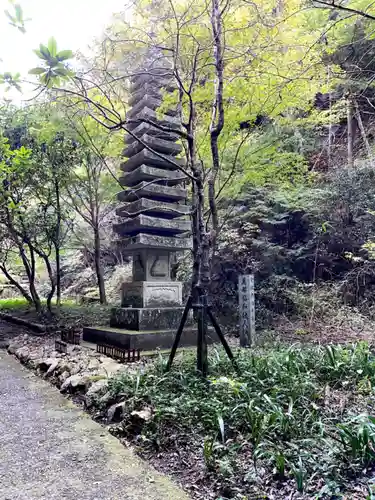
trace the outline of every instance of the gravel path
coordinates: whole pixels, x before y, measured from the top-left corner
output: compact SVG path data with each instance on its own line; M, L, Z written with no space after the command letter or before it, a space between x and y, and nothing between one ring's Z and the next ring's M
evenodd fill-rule
M0 500L34 500L38 499L81 500L188 500L188 496L168 479L156 472L144 462L135 456L103 428L65 398L53 387L26 369L4 351L0 351Z

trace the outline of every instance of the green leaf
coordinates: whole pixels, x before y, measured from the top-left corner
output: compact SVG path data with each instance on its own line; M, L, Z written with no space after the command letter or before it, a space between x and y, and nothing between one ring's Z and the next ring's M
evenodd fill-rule
M50 37L50 38L48 41L48 48L49 52L52 57L55 57L57 53L57 43L54 37Z
M42 44L40 44L39 48L42 58L48 61L50 60L51 56L50 52L49 51L48 47L47 47Z
M62 67L56 67L58 68L54 68L53 71L56 75L61 76L67 76L68 74L68 70L66 68Z
M44 59L44 57L40 50L36 49L33 50L33 51L39 58Z
M69 59L71 59L73 56L73 52L70 50L62 50L64 51L60 51L56 56L59 61L63 61Z
M5 15L6 15L11 22L14 23L16 22L16 18L15 18L10 14L8 10L4 10Z
M16 19L19 23L23 23L23 12L22 8L20 4L15 4L14 7L15 9Z
M28 73L34 75L40 75L46 72L46 68L39 67L35 67L35 68L30 69Z

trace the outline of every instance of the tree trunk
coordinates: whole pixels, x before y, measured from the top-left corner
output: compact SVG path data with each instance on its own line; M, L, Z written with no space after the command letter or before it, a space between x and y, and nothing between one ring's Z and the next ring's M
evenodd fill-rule
M224 65L222 40L223 36L222 31L222 15L219 0L212 0L211 17L211 22L213 37L213 42L215 73L215 89L214 98L212 106L212 114L210 128L210 140L212 163L212 168L208 180L208 198L210 210L210 215L212 219L212 230L210 236L210 241L212 258L215 252L219 226L218 214L216 202L216 191L215 186L218 174L220 170L220 160L218 143L218 139L224 127L224 108L223 101L224 79Z
M56 275L56 304L59 309L61 302L61 263L60 248L61 222L62 218L61 214L60 191L59 181L54 166L54 172L53 170L54 177L54 181L56 201L56 212L57 216L55 237L54 240L55 253Z
M354 166L353 150L353 144L354 140L353 133L354 133L353 126L353 105L352 100L350 94L347 98L347 154L347 159L349 168Z
M40 298L36 289L35 283L36 271L36 266L34 249L30 243L28 243L28 246L30 254L30 259L31 263L29 267L28 264L24 259L27 259L24 252L23 247L21 251L21 256L24 263L25 268L28 275L30 292L33 302L35 309L38 314L41 313L42 307Z
M8 271L4 265L0 265L0 269L6 277L10 283L16 287L24 298L25 298L30 305L34 304L33 303L33 299L32 298L25 288L16 280L10 275Z
M61 264L60 247L54 243L55 251L56 276L55 280L56 284L56 304L57 308L59 308L61 304Z
M363 141L365 145L369 161L370 160L372 159L372 153L370 145L367 137L365 128L363 124L363 123L359 106L356 100L354 102L356 110L356 117L362 136Z
M43 254L45 255L41 255L43 259L45 262L48 274L50 279L51 287L50 291L47 296L47 308L50 314L52 314L52 300L56 290L56 281L50 261L47 255Z
M94 256L96 273L99 292L100 302L102 304L107 304L105 286L103 273L103 269L101 263L101 244L99 228L96 226L94 229Z

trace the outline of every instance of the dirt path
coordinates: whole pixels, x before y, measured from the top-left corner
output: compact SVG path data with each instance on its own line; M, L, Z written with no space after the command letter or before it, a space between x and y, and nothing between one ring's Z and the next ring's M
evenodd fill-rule
M123 446L120 442L66 399L54 388L24 368L4 351L0 351L0 500L34 500L38 499L81 500L188 500L188 496L168 479L157 473Z

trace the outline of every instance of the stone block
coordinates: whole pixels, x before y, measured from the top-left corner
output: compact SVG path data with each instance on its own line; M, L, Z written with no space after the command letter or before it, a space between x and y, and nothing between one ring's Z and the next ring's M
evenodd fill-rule
M163 75L150 72L147 74L143 73L138 75L133 76L130 87L130 94L134 95L142 91L145 87L147 84L151 90L151 86L157 89L163 88L168 91L175 91L175 85L172 72L170 77L164 69Z
M128 130L132 131L144 120L149 121L153 121L167 128L172 132L181 130L181 123L179 118L165 115L161 118L159 117L157 112L149 108L145 107L140 111L135 119L130 121L127 125Z
M129 96L128 102L128 106L131 107L135 106L142 98L145 94L161 99L162 97L162 89L154 84L150 83L145 83L143 87L138 91L133 93Z
M171 170L178 170L179 166L183 167L186 163L185 160L176 158L169 156L164 155L163 154L164 158L162 158L157 155L146 149L142 149L142 150L130 158L126 161L122 163L120 167L122 171L127 172L131 172L143 165L151 166Z
M163 99L154 95L148 93L144 93L141 99L134 104L131 110L127 112L127 119L129 118L131 119L138 116L139 114L144 108L148 108L153 110L157 110L163 103ZM176 115L177 110L172 108L172 107L164 112L169 115Z
M178 251L192 249L192 238L172 237L168 237L141 233L131 238L126 238L121 241L121 248L125 255L127 252L132 253L141 249L161 249L171 251Z
M122 295L121 306L126 308L130 307L137 308L149 308L182 306L182 283L175 281L158 281L154 282L150 281L134 281L130 283L123 283L122 288Z
M144 144L156 151L163 154L168 155L174 156L182 152L182 147L180 144L176 144L173 139L171 140L167 140L160 137L156 137L145 133L141 136L137 136L140 140L140 141L131 137L133 139L129 143L128 147L123 150L123 155L128 158L129 158L143 150L145 148Z
M188 205L186 205L175 203L170 203L162 201L152 200L145 198L140 199L122 206L116 209L116 214L121 217L130 217L135 216L140 213L157 217L168 218L174 218L189 214L191 209Z
M140 137L144 134L162 139L169 141L175 141L179 139L180 135L172 131L164 131L157 127L157 123L156 121L155 126L149 123L142 121L131 131L135 136ZM135 140L133 136L134 135L126 134L124 138L125 144L132 144Z
M170 170L142 165L141 166L123 176L119 179L120 184L124 186L134 186L138 184L143 181L161 181L168 182L169 185L174 185L179 184L186 180L186 176L180 171L176 170Z
M139 331L148 331L177 329L180 323L184 308L180 307L148 308L128 308L114 307L111 311L110 327ZM193 321L192 315L190 315L187 321L186 326L192 325Z
M157 184L150 184L144 181L131 188L129 188L117 194L118 201L132 202L144 197L162 201L178 201L185 200L187 195L187 190L179 186L165 186Z
M173 254L170 252L152 249L150 250L144 249L146 250L140 250L133 258L133 266L132 273L134 281L171 281L171 276L170 272L173 261Z
M83 340L89 342L106 344L126 349L139 349L142 351L152 351L158 349L171 349L176 333L175 329L169 330L142 332L135 332L107 327L85 327L83 330ZM183 330L179 347L184 347L195 346L197 342L197 332L195 327L188 327ZM216 334L210 328L206 343L211 344L218 341Z
M139 215L136 217L127 219L123 222L113 226L114 231L123 236L131 236L140 233L144 233L157 234L161 236L166 236L179 234L188 232L191 228L191 223L189 220L173 219L165 219L144 215Z

